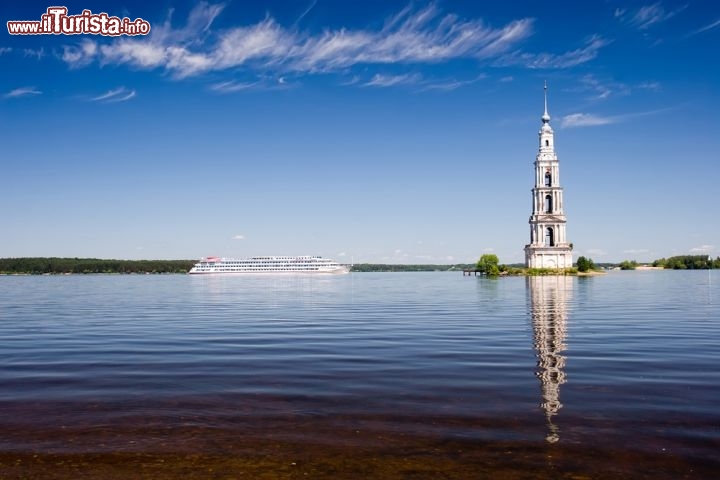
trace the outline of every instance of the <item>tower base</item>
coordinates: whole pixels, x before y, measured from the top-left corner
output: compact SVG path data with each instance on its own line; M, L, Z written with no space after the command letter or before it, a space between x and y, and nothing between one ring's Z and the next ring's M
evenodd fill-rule
M551 247L531 245L526 245L525 250L525 265L529 268L564 269L573 267L572 251L570 246L561 246Z

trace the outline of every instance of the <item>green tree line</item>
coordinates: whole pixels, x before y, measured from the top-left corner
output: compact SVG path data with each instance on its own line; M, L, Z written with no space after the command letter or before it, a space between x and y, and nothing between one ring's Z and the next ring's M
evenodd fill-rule
M30 258L0 258L0 273L7 274L71 274L110 273L187 273L197 260L113 260L88 258L32 257Z
M713 260L707 255L683 255L666 258L662 258L654 261L652 265L656 267L662 267L668 269L707 269L720 268L720 256Z

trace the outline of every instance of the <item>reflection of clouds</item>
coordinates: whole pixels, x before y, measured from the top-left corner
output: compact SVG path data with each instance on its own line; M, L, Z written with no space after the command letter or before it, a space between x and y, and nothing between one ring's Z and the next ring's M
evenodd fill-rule
M565 343L567 323L567 304L572 292L573 278L565 276L536 276L527 278L530 300L531 317L534 334L534 346L538 360L536 374L541 381L542 401L541 405L545 412L549 432L545 440L552 443L559 441L559 429L553 422L553 418L562 406L560 399L560 385L566 382L564 369L565 363L565 357L560 354L566 349Z

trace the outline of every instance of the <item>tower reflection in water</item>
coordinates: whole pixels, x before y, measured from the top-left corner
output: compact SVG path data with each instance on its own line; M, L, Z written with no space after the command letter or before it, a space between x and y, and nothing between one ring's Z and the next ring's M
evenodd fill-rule
M566 348L565 340L567 333L567 306L572 294L573 282L573 277L563 276L532 276L527 278L527 283L530 301L530 310L534 336L534 346L538 360L536 374L540 380L542 396L541 406L545 412L548 429L546 440L551 443L557 442L560 438L559 429L552 421L562 407L560 400L560 387L566 380L564 369L565 365L565 357L561 354Z

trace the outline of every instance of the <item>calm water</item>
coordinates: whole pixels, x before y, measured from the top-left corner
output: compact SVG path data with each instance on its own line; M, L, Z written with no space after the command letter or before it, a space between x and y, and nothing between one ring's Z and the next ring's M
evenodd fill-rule
M551 277L486 279L454 273L361 273L342 276L225 277L112 275L0 277L0 453L48 455L126 452L183 452L188 454L243 455L254 445L265 445L264 456L306 451L306 462L327 463L324 452L332 452L351 463L354 455L382 452L387 465L396 458L422 458L442 471L462 472L463 465L481 465L509 477L576 475L639 478L710 478L720 466L720 275L718 271L637 271L590 277ZM32 465L12 472L32 475ZM369 475L386 472L380 463Z

